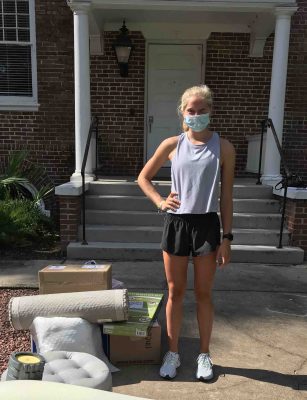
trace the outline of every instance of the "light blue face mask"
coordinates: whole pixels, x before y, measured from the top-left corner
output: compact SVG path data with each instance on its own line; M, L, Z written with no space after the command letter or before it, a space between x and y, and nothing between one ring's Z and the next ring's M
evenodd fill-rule
M195 132L199 132L203 130L209 125L210 121L210 117L209 113L205 113L207 114L203 114L194 116L185 116L184 119L185 124L193 131Z

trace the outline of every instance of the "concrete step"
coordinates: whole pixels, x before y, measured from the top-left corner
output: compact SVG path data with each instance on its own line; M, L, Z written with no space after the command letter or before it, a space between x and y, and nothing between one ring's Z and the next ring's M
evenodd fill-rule
M105 242L119 242L130 243L134 242L139 243L160 243L163 229L162 227L154 226L129 226L95 225L86 225L86 238L88 241ZM277 245L279 242L279 230L251 229L233 229L234 239L233 244L252 245ZM286 245L289 241L289 231L283 231L283 244ZM81 241L82 235L82 225L79 228L79 238Z
M86 208L94 210L111 210L134 211L155 211L156 209L155 205L150 200L144 196L131 196L109 195L88 195L86 198ZM279 213L280 206L279 201L272 199L234 199L233 203L234 207L234 212L240 213L241 212L246 213L250 212L255 213Z
M83 259L120 260L130 261L145 260L162 260L162 256L159 243L141 243L89 242L88 245L83 245L79 242L71 242L67 248L67 257L70 259ZM285 247L279 250L275 246L241 245L232 245L232 262L264 263L269 264L299 264L303 263L304 253L302 249L293 247Z
M132 211L110 210L86 210L86 224L113 225L142 226L162 226L164 217L163 215L156 212L146 211ZM277 229L280 227L280 221L281 217L279 214L261 213L234 213L233 220L233 228L244 228Z
M96 180L98 181L90 182L88 193L86 194L93 195L108 195L141 196L145 196L135 181L115 180ZM242 183L234 183L233 196L235 198L244 198L248 199L259 198L265 198L267 199L272 198L272 188L268 186L257 185L252 183L245 183L242 180ZM152 181L155 187L162 196L167 196L170 192L171 185L169 181Z

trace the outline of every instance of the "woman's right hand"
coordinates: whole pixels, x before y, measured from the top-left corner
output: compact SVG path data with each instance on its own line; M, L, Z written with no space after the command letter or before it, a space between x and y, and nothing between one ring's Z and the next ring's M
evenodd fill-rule
M180 205L181 204L177 197L178 197L178 193L174 192L171 192L167 198L162 202L161 206L161 210L164 211L171 210L175 212L176 212Z

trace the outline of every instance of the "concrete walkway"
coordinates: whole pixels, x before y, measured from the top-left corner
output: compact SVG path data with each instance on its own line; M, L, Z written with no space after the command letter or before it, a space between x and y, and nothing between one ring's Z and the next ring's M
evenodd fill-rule
M180 345L182 364L174 381L162 381L158 375L159 366L132 366L122 367L120 372L113 375L113 391L120 393L155 399L209 399L250 400L254 399L283 400L307 399L307 264L294 266L282 266L258 264L230 264L226 269L217 271L214 292L214 300L216 313L211 345L211 354L215 367L216 379L207 385L194 379L198 350L198 334L193 291L193 265L189 267L188 285L184 306L184 317ZM113 277L124 282L128 289L145 290L157 290L167 294L162 262L114 262L113 267ZM37 271L49 264L59 264L59 260L21 261L0 261L0 287L37 287ZM166 351L164 306L159 317L163 328L162 354Z

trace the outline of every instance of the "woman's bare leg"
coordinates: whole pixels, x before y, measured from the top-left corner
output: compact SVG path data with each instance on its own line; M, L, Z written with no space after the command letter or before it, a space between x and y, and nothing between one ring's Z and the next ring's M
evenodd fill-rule
M165 270L168 286L168 299L166 307L166 317L168 341L169 345L169 350L173 352L178 352L178 342L182 319L182 308L184 295L186 288L188 263L189 257L181 256L175 256L163 251L163 255Z
M193 257L194 269L194 288L197 305L197 316L199 328L200 340L200 353L208 353L213 323L214 313L214 309L212 301L212 290L216 268L216 252L213 252L205 256Z

